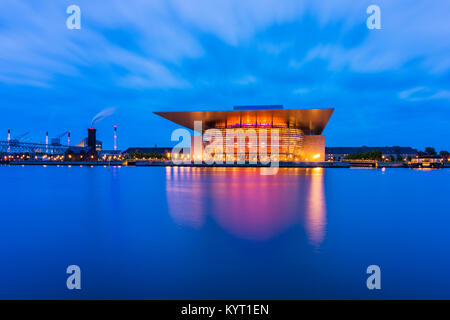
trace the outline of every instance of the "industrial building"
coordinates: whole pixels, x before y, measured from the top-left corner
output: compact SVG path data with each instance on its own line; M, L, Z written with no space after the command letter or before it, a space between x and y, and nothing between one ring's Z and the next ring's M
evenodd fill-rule
M326 161L341 161L345 159L349 155L355 153L367 152L372 151L380 151L384 157L389 159L392 155L396 160L399 155L404 159L410 158L414 158L418 156L418 151L410 147L401 147L397 146L391 147L373 147L364 146L360 147L325 147L326 157Z
M285 109L280 105L275 106L235 106L233 110L211 111L177 112L155 112L155 114L189 129L198 130L193 123L201 120L202 125L201 130L202 135L209 129L215 129L221 132L223 136L223 150L230 150L226 148L234 145L232 157L236 160L237 151L245 149L245 161L253 160L262 161L260 157L262 153L271 154L272 151L278 151L278 161L325 161L325 138L322 134L334 110L333 108L321 109ZM203 151L209 143L202 141L197 144L195 139L202 139L194 135L191 139L191 159L203 158ZM238 135L245 136L246 141L242 142L236 135L236 129L242 129ZM272 140L272 133L278 133L278 139ZM200 145L200 150L195 150L195 145ZM264 133L267 139L260 140ZM231 155L227 153L227 158Z
M25 142L23 138L28 134L28 132L18 136L11 138L11 130L8 129L7 141L0 140L0 157L1 161L21 161L25 160L34 161L52 161L56 162L60 161L79 162L87 161L89 162L101 160L106 161L119 161L123 159L120 151L117 147L117 125L114 125L114 150L103 150L103 142L96 139L96 128L88 128L87 137L80 141L77 145L73 146L70 144L71 140L71 131L66 131L50 139L48 130L45 133L45 143L39 143ZM67 144L62 144L61 138L67 136Z
M65 152L64 157L65 161L98 161L98 151L101 150L101 142L96 139L96 129L92 128L88 128L88 137L82 140L77 146L73 147L69 146Z
M96 139L96 129L95 129L91 127L91 128L88 129L88 137L85 138L79 142L76 146L79 147L84 147L95 146L97 152L102 150L102 145L103 145L102 141Z

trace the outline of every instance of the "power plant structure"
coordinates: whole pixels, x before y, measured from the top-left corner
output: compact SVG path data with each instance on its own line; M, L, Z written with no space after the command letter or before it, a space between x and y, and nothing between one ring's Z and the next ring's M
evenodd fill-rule
M49 131L45 131L45 142L37 143L25 142L23 138L29 134L29 131L11 139L11 130L9 127L6 141L0 141L0 156L1 161L47 160L64 161L90 161L120 159L122 154L117 148L117 125L114 125L114 137L113 135L114 150L102 150L103 146L103 142L97 139L97 131L94 127L87 128L87 137L83 139L75 146L71 146L71 131L66 131L53 138L49 139ZM61 139L67 135L67 145L61 144Z
M114 150L117 150L117 125L114 125Z
M10 143L10 139L11 141L10 136L10 130L8 127L8 133L7 140L8 144L7 142L8 148L7 152L9 153L10 151L10 145L9 147Z
M76 146L72 147L69 146L66 151L64 161L97 161L99 158L99 154L102 150L102 142L96 139L96 129L92 127L87 129L88 133L87 137L80 141Z
M92 127L88 128L88 133L87 137L80 141L76 146L79 147L95 147L96 151L101 151L102 149L103 144L102 141L96 139L96 129Z
M103 150L103 144L101 140L97 140L97 130L92 127L88 128L88 133L87 137L82 140L74 147L68 147L67 152L66 161L82 161L113 160L118 160L122 158L121 151L117 150L117 125L114 125L114 150Z
M61 138L65 136L67 133L68 138L67 142L67 146L70 146L70 131L66 131L58 135L54 138L51 139L51 145L56 146L61 146Z
M48 144L48 132L46 132L46 143L40 143L26 142L26 139L24 139L29 133L29 131L13 138L11 138L11 129L8 128L7 140L5 141L0 140L0 154L3 159L7 158L24 156L30 158L35 158L39 155L46 154L60 155L64 153L64 152L67 147L63 146L52 146Z

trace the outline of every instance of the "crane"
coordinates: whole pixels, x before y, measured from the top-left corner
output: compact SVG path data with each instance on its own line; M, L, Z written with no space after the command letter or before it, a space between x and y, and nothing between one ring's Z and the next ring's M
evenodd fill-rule
M30 133L28 132L26 132L18 136L16 136L13 140L13 141L17 141L18 142Z
M29 134L29 132L26 132L18 136L15 136L14 138L10 140L10 144L17 144Z

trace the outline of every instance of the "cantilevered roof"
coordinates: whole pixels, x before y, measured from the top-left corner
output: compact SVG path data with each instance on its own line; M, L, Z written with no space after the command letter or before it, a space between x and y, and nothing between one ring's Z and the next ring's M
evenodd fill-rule
M183 112L153 112L156 114L173 122L190 129L194 130L194 121L203 121L203 130L215 127L217 123L227 121L228 125L230 122L237 123L248 123L248 119L251 119L251 122L260 123L273 121L278 122L282 121L290 124L291 127L299 128L303 130L305 134L321 134L326 126L335 108L327 108L325 109L290 109L268 110L255 110L205 111Z

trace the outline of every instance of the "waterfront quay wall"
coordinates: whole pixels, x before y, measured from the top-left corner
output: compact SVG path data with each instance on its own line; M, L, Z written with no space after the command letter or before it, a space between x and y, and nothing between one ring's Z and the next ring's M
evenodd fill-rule
M29 165L62 166L117 166L121 166L123 165L122 161L110 161L112 162L106 161L65 161L0 161L0 164L9 165L21 165L19 166Z
M15 165L19 166L30 165L61 166L125 166L148 167L165 167L169 166L196 167L270 167L270 164L265 165L260 163L256 164L251 164L247 163L241 164L209 164L203 163L199 164L193 163L188 163L176 164L169 160L164 161L158 160L140 160L110 161L36 161L32 160L22 161L10 161L0 160L0 165ZM282 168L284 167L303 168L352 168L356 167L377 168L420 168L422 166L405 163L398 163L369 161L361 162L356 161L350 162L336 162L330 161L318 162L296 161L292 161L290 162L279 162L278 166ZM431 168L450 168L450 163L447 162Z
M172 161L138 160L127 160L123 161L91 161L87 162L77 161L0 161L0 164L9 165L19 165L17 166L32 165L59 166L125 166L148 167L168 166L199 167L270 167L270 164L265 165L260 163L256 164L251 164L247 163L243 164L212 164L200 163L202 164L188 163L176 164ZM314 168L321 167L324 168L349 168L351 164L344 162L306 162L297 161L293 162L279 162L278 167Z
M270 164L263 164L259 163L255 164L246 163L242 164L230 164L222 163L224 164L188 163L175 164L171 161L131 160L133 161L124 161L124 165L141 167L148 166L168 166L195 167L270 167ZM349 168L351 164L343 162L307 162L303 161L283 162L285 161L277 163L279 167L285 167L308 168L315 168L319 167L326 168Z

